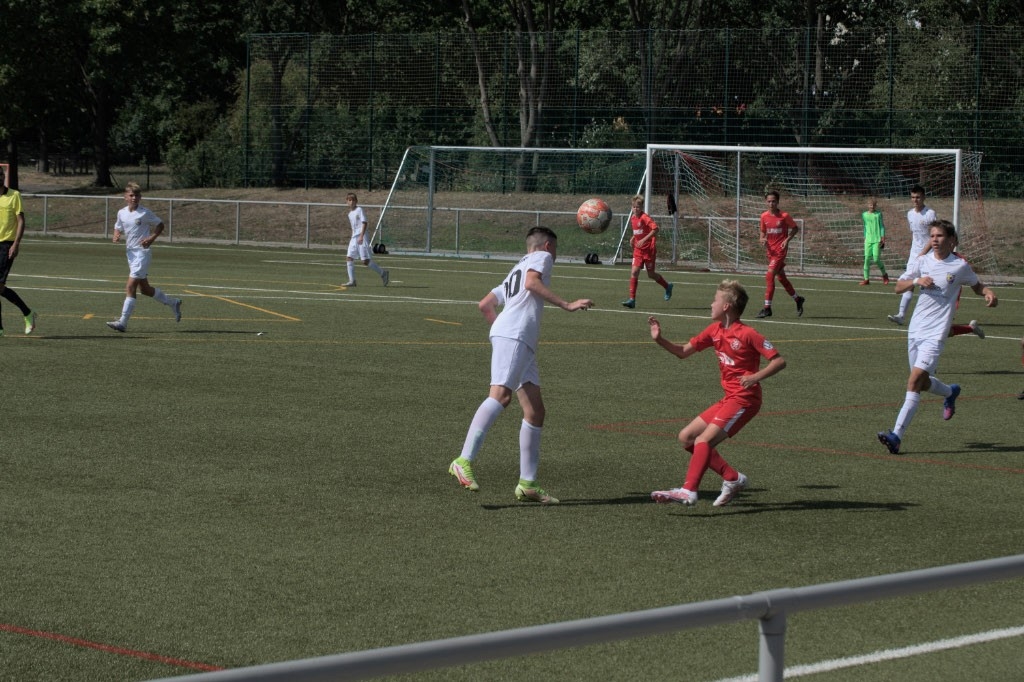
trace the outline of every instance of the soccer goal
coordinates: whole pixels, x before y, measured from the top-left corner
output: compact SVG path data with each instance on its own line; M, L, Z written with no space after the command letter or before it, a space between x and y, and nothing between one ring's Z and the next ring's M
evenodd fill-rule
M559 258L584 260L590 253L605 261L614 253L628 218L631 198L640 191L646 159L645 149L504 148L439 146L414 146L406 150L376 224L373 243L383 243L390 252L423 253L483 257L521 257L527 230L539 224L553 229L559 237ZM595 197L603 198L613 210L612 224L603 234L591 235L576 226L576 210L584 200Z
M792 272L846 275L860 273L863 262L863 215L872 196L876 200L886 228L886 247L882 255L889 271L898 277L904 267L911 244L906 216L911 188L920 184L926 191L926 202L939 218L950 220L958 227L960 251L978 271L993 273L998 270L983 208L980 181L980 154L953 149L879 149L698 146L654 144L647 146L644 190L647 206L659 206L661 197L675 212L670 216L679 262L711 269L732 270L761 269L766 265L764 249L758 244L759 216L765 209L764 193L773 188L781 193L780 209L791 214L802 228L789 250L788 269Z

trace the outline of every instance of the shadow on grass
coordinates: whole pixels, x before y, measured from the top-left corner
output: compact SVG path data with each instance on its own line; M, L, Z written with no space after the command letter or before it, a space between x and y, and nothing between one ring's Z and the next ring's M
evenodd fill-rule
M982 370L980 371L974 371L958 372L957 374L968 376L996 376L1015 375L1020 374L1020 370Z
M739 499L727 506L708 514L712 508L710 499L689 510L684 505L663 505L670 508L677 507L683 515L712 516L726 514L750 514L776 512L809 511L854 511L883 512L906 511L910 508L920 506L916 503L898 502L870 502L843 500L798 500L774 503L759 503L752 499ZM621 497L598 499L564 499L558 504L551 507L638 505L654 505L649 493L631 493ZM487 510L501 510L513 508L539 508L545 505L526 503L513 503L500 505L486 504L480 506ZM801 486L806 488L829 489L838 486Z
M980 451L988 453L1019 453L1024 452L1024 445L1005 445L1000 443L986 442L969 442L964 445L968 450L975 451ZM941 454L963 454L963 450L956 450L954 451L949 451Z
M123 333L103 332L97 332L96 334L86 335L46 335L34 336L33 338L39 341L73 341L77 340L90 341L101 339L117 340L146 338L146 335L127 335Z
M821 511L871 512L902 512L921 505L916 503L902 502L871 502L844 500L795 500L786 502L768 503L759 503L753 500L745 499L738 499L727 507L711 513L698 511L694 513L681 511L680 515L693 515L704 517L723 515L740 515L785 512L808 511L816 512Z
M633 493L621 497L598 499L562 499L558 505L543 505L527 502L520 502L499 505L489 504L480 505L484 510L500 510L514 508L539 508L547 506L558 507L583 506L611 506L620 505L653 504L649 493Z
M267 332L246 331L240 330L225 330L210 329L206 330L183 330L178 333L185 334L210 335L216 334L231 335L263 335Z

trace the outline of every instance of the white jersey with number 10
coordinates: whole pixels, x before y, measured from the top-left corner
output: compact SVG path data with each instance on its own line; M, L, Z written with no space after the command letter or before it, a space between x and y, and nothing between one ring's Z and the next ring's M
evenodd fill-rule
M527 272L531 270L538 272L545 286L549 286L553 261L551 254L546 251L535 251L524 256L510 272L501 285L492 290L503 309L490 329L490 337L499 337L519 340L535 352L539 339L541 318L544 305L543 299L529 292L525 287Z

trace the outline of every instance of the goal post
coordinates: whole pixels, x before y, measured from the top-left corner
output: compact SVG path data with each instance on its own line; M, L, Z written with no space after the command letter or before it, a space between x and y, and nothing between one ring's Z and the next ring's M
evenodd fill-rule
M488 257L521 257L527 230L539 224L552 228L559 236L559 258L583 260L592 253L604 262L613 256L628 218L631 198L638 193L646 159L646 149L592 149L446 146L437 145L408 147L396 172L373 233L373 243L382 243L392 252ZM605 200L613 211L612 223L603 234L591 235L578 228L575 215L582 201L596 197Z
M997 272L994 250L985 219L980 182L980 154L956 149L909 149L721 146L653 144L647 146L644 193L647 206L655 205L657 196L669 196L679 212L675 218L680 242L689 247L680 254L680 261L713 269L733 270L758 269L765 265L765 255L758 241L758 218L765 209L764 194L771 189L781 192L780 208L792 215L802 227L798 242L789 250L792 271L842 275L861 274L864 254L862 214L870 197L876 199L886 227L886 250L882 253L888 269L898 275L904 266L911 244L906 218L911 187L924 186L927 205L957 226L961 251L979 271Z

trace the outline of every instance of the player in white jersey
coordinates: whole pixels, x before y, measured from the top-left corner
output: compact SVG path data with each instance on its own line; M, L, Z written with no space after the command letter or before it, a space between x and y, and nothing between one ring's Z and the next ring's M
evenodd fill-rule
M353 193L349 193L346 198L349 209L348 217L351 228L351 236L347 254L347 266L348 282L343 286L350 287L356 286L355 267L355 259L360 260L372 270L381 276L384 287L389 285L389 271L380 267L372 258L372 250L367 232L367 220L362 207L357 204L357 196Z
M588 309L594 305L590 299L564 300L550 289L551 270L557 255L557 236L549 228L537 226L527 233L527 253L510 272L503 282L480 301L478 307L491 327L489 333L492 349L489 396L479 406L469 427L461 455L450 464L449 471L462 486L472 491L479 490L472 467L489 429L510 403L513 393L517 395L524 414L520 430L520 479L514 493L520 501L554 504L559 502L536 484L539 463L541 435L545 414L536 359L541 319L545 301L569 312Z
M930 227L930 252L914 260L896 284L896 292L910 291L920 285L919 297L908 328L908 350L910 369L905 400L892 430L877 433L878 440L893 454L898 454L903 437L918 408L923 390L944 397L943 420L950 420L955 412L955 402L962 389L958 384L946 385L934 376L953 317L961 287L968 286L977 294L984 297L988 307L994 307L999 303L996 295L980 281L968 263L953 252L957 242L956 229L950 221L936 220Z
M136 182L128 182L125 188L125 207L119 210L114 227L113 243L118 243L123 234L126 244L127 258L130 270L125 289L126 295L120 319L106 323L108 327L119 332L125 332L130 318L135 308L137 295L139 291L165 305L172 308L176 323L180 322L182 300L175 298L170 298L161 290L152 286L147 278L152 255L150 248L153 243L164 230L164 224L152 211L140 205L142 195L141 188Z
M925 198L925 189L920 185L915 185L911 190L912 207L907 214L908 227L911 233L912 242L905 270L910 270L913 263L929 244L929 226L937 219L934 210L924 204ZM900 300L898 312L894 315L889 315L888 319L896 324L903 325L906 312L913 296L912 289L904 292Z

